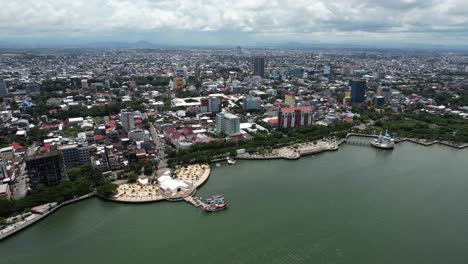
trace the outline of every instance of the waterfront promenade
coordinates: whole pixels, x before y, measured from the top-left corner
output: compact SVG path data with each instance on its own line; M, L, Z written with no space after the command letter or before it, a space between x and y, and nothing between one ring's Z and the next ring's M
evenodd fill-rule
M443 145L454 148L459 149L461 149L468 148L468 144L458 144L446 141L442 141L436 140L434 141L425 139L409 138L400 138L396 137L395 140L396 144L404 142L410 142L421 145L426 146L431 146L437 144ZM377 135L368 134L356 133L348 133L345 138L344 141L351 144L356 143L355 141L348 139L353 137L360 138L376 138L379 136ZM370 141L364 141L369 144L370 144Z
M285 147L278 149L273 149L271 153L265 154L248 154L248 153L236 156L236 159L243 160L262 160L279 159L296 160L303 156L311 155L316 154L327 151L333 151L338 150L339 144L335 141L321 140L317 141L297 144L290 146Z
M171 201L184 200L182 199L196 193L197 189L207 181L211 172L209 165L205 164L193 164L195 165L183 166L176 167L174 179L181 181L187 184L188 188L175 193L169 192L165 192L161 190L158 183L152 183L144 184L136 183L119 185L115 197L105 198L111 201L127 203L147 203L167 200Z

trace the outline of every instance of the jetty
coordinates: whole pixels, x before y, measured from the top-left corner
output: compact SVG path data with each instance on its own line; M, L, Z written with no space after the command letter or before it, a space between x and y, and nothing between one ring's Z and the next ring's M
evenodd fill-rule
M189 197L185 197L184 200L189 203L198 208L199 207L204 208L206 207L206 203L205 203L199 198L191 196L187 196Z
M219 203L213 204L209 204L205 203L202 199L198 197L189 196L184 198L185 201L191 204L197 208L200 208L206 212L213 212L225 209L227 207L225 203L224 205L224 197L222 197L222 201Z

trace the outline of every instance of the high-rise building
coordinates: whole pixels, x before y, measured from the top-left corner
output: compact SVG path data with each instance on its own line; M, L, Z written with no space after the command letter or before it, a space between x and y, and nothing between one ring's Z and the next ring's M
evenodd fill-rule
M41 153L28 153L25 159L29 178L32 185L42 184L49 185L53 185L57 184L65 177L65 173L63 160L56 146L51 146L49 150L45 152Z
M305 72L303 68L293 68L295 69L291 70L291 76L295 78L300 79L304 78L304 72Z
M381 90L381 96L385 97L384 98L384 103L387 104L391 103L392 99L392 93L390 87L382 87Z
M264 77L265 63L265 59L262 57L255 57L254 60L254 76L259 76L263 78Z
M71 168L76 167L90 163L89 148L86 142L81 142L77 144L65 145L59 146L58 149L61 154L65 168L67 169Z
M285 108L281 108L278 114L278 127L281 129L285 129L301 127L312 125L312 107L308 106L306 107L299 107Z
M121 112L120 121L121 121L124 132L127 133L135 129L134 111L127 109L122 109Z
M220 97L214 96L209 96L208 98L204 98L200 100L201 106L201 112L206 112L217 113L221 111L221 101Z
M87 79L83 79L82 81L81 79L81 88L83 89L87 89L88 87L88 80Z
M8 93L5 81L4 80L0 80L0 97L5 97Z
M9 176L7 169L7 162L3 160L0 159L0 181L5 179L10 177Z
M209 108L210 112L215 113L221 112L222 105L221 103L221 99L220 97L210 96L209 99Z
M40 94L40 91L41 85L35 82L32 82L27 84L26 83L25 88L26 92L30 94Z
M351 103L353 104L360 103L364 102L365 98L365 95L367 87L366 80L358 79L354 80L350 80L349 82L349 86L351 87Z
M243 108L245 111L250 110L260 110L261 108L261 99L260 97L256 97L249 95L250 96L245 96L243 99Z
M220 135L218 134L224 133L230 136L232 136L240 134L240 121L239 117L229 113L221 112L216 115L216 134Z

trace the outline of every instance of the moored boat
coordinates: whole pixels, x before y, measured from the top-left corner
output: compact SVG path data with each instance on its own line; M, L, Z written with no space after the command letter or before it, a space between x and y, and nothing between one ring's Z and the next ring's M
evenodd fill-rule
M227 160L228 164L230 165L234 165L236 162L237 161L232 158L228 157Z
M227 204L223 202L224 203L221 203L209 205L204 208L206 212L213 212L222 210L227 208Z
M394 141L394 140L388 132L387 130L383 136L381 132L378 137L370 142L372 146L382 149L393 149L395 144Z

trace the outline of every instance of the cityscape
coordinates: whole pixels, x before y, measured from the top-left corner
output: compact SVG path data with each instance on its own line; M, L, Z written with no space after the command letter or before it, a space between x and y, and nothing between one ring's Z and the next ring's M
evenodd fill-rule
M468 143L468 48L462 46L416 47L407 48L372 45L274 43L253 45L247 41L209 45L199 44L156 44L147 39L115 40L86 45L82 43L22 45L15 46L15 34L0 46L0 239L6 263L25 263L30 260L57 263L73 258L70 263L131 261L132 257L118 253L110 257L109 244L120 244L115 248L123 253L122 242L141 249L131 254L137 262L150 261L158 257L168 263L199 262L213 254L213 260L225 263L436 263L440 259L455 264L468 257L462 249L466 238L454 233L465 233L467 216L453 202L463 200L468 181L466 168ZM39 245L46 235L44 244L30 255L21 252L21 245ZM66 253L78 244L89 256ZM422 257L422 252L433 249L432 257ZM56 247L63 253L45 256ZM439 244L456 244L450 250ZM95 246L91 249L85 245L89 239ZM258 238L247 238L253 232L258 232ZM113 233L106 240L101 233ZM408 254L403 247L412 247ZM447 221L458 222L453 227Z

